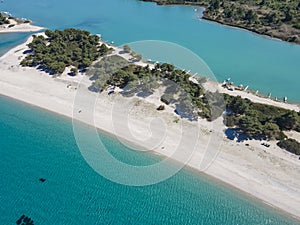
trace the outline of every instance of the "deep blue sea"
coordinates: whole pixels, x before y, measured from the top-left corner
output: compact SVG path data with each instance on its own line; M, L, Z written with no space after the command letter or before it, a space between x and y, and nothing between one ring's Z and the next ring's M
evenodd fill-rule
M114 183L97 174L84 160L79 151L73 135L72 122L68 119L5 97L0 97L0 151L1 155L0 174L1 179L0 192L0 224L7 225L14 224L23 213L32 218L36 224L173 224L300 224L288 216L220 182L186 168L171 178L159 184L141 187L131 187ZM38 25L50 28L59 28L74 27L89 30L94 33L101 33L104 40L113 41L117 44L146 40L160 40L173 42L188 48L204 59L220 81L230 76L237 83L242 83L266 93L271 91L279 97L287 95L290 99L300 101L299 91L300 51L299 46L268 39L243 31L222 26L198 19L193 7L158 7L151 3L145 3L132 0L87 0L83 2L66 0L62 1L54 0L5 0L0 6L0 11L8 11L19 17L31 19ZM125 147L114 138L99 133L105 145L116 158L134 165L148 165L161 160L158 156L133 151ZM24 41L30 34L0 34L0 55L12 47ZM155 60L155 55L164 55L158 48L154 55L136 45L137 49L146 56ZM92 131L88 126L80 125L84 134L83 139L88 138ZM40 178L46 178L45 183L39 182Z

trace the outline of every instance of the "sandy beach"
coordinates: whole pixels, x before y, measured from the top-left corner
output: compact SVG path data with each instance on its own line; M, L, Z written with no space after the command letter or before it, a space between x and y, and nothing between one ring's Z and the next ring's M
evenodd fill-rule
M5 33L22 32L36 32L44 29L45 28L37 26L30 24L32 23L25 23L19 24L14 20L10 19L10 24L2 25L0 27L0 33ZM13 27L9 27L9 25L14 25Z
M207 81L204 85L205 89L213 92L216 91L220 92L221 93L225 93L234 96L240 96L243 98L247 98L251 100L253 102L264 104L271 105L278 107L296 111L298 112L300 109L300 105L298 104L288 104L283 102L275 101L269 98L265 98L255 95L248 91L238 90L236 90L232 91L222 87L222 84L212 81Z
M24 56L23 52L28 49L27 45L33 38L29 38L26 43L22 44L11 50L0 58L0 94L28 103L83 122L93 125L106 132L110 133L144 148L149 149L155 153L171 157L175 160L186 164L196 170L208 174L243 191L269 204L290 214L299 219L300 211L300 161L297 156L282 150L271 140L269 148L262 146L260 141L251 140L239 143L226 139L224 132L225 128L221 117L212 123L202 120L195 122L183 120L178 123L173 122L176 117L173 107L167 106L165 111L159 113L156 109L161 103L155 94L142 101L138 97L125 98L118 94L108 95L106 91L98 95L87 90L91 82L87 77L81 74L75 77L71 77L65 74L59 77L54 78L47 74L34 68L24 68L19 66L19 62ZM198 135L195 143L186 141L179 154L174 154L182 137L182 127L186 128L186 135L193 137L193 132L197 129ZM234 91L229 94L241 95L257 102L276 105L274 101L262 98L243 92ZM194 149L191 159L187 162L183 161L186 149ZM295 110L299 110L299 106L290 104L278 103L278 106ZM219 88L214 83L209 83L204 86L208 89ZM88 99L97 99L92 108L87 105ZM121 128L125 121L131 132ZM80 91L80 98L75 96ZM163 127L164 135L160 134ZM93 120L88 115L94 115ZM121 107L127 105L129 109ZM293 134L295 138L299 134ZM160 121L155 122L156 118Z

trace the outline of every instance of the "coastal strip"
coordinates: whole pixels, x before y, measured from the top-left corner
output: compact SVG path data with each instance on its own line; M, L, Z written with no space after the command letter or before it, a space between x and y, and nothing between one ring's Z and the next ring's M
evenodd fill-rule
M188 6L201 7L205 8L202 19L215 22L220 24L247 30L254 33L276 39L297 44L300 44L299 9L300 5L297 1L291 1L287 3L282 1L275 1L274 4L269 4L264 1L259 2L247 1L232 1L224 2L218 0L214 1L204 0L189 1L173 0L139 0L146 2L153 2L159 5L165 6L170 5L184 5Z
M37 32L42 30L45 28L29 24L18 24L13 27L9 28L8 27L0 29L0 33L17 33L21 32L19 33L33 32Z
M4 33L23 32L35 32L43 30L45 28L33 25L32 26L32 21L31 21L24 19L20 19L12 17L8 12L7 12L4 13L6 14L0 13L0 33Z
M193 127L200 126L200 133L195 152L187 165L201 172L208 174L252 195L265 202L290 214L299 219L300 211L300 180L299 176L300 168L300 162L297 156L282 150L272 140L270 148L261 145L261 141L249 140L239 143L227 139L224 135L225 127L221 118L213 122L202 120L195 122L181 121L187 126ZM54 79L48 74L35 68L22 67L18 64L24 56L23 52L28 50L27 44L33 40L31 36L27 41L11 50L0 58L0 94L40 107L71 118L74 112L74 100L79 83L88 85L92 83L83 73L73 77L64 74ZM174 123L174 113L170 111L158 112L155 108L161 104L159 100L151 99L140 100L134 97L127 99L117 94L109 96L106 91L98 95L96 109L82 109L79 117L80 121L87 123L89 119L87 110L95 110L94 116L95 124L89 124L109 133L115 134L110 112L117 109L112 105L125 101L138 102L131 115L132 130L140 131L134 134L142 141L149 136L148 124L153 117L162 117L167 123L167 138L152 151L173 158L174 148L180 139L180 124ZM206 152L220 148L217 156L207 169L203 170L200 164ZM119 109L114 115L114 124L119 124L124 118L123 111ZM137 143L128 134L122 133L120 138ZM85 95L93 97L97 95L86 88ZM210 140L222 140L222 146L211 143ZM159 132L161 126L154 126L151 132ZM138 145L147 149L148 146L140 142ZM180 154L175 160L181 162ZM193 147L187 143L186 149ZM267 99L260 99L261 102Z

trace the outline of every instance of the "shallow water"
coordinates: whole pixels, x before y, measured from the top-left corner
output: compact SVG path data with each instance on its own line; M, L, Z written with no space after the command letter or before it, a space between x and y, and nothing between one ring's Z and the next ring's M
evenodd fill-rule
M27 38L28 37L28 33L17 33L19 34L13 33L6 33L4 34L0 34L0 56L2 55L12 48L16 45L23 43Z
M72 130L72 124L70 120L51 113L4 97L0 97L0 124L1 144L0 149L1 157L0 172L1 176L0 195L1 207L0 205L1 224L13 224L23 214L31 217L36 224L178 224L298 224L296 221L277 211L231 188L204 175L195 173L189 169L184 169L170 179L155 185L140 187L131 187L114 183L100 176L89 167L83 159L76 145ZM100 134L103 142L119 160L136 165L145 165L157 162L160 158L156 156L133 151L123 146L113 138ZM87 138L92 131L89 127L82 125ZM40 178L46 178L45 183L39 182Z

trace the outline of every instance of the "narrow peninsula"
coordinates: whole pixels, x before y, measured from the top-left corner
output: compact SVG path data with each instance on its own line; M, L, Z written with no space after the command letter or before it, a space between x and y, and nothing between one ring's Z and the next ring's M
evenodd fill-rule
M7 12L5 13L1 13L0 11L0 33L20 32L35 32L45 29L43 28L38 26L32 25L32 21L25 19L21 19L13 17L12 15Z
M103 91L108 89L118 87L122 92L123 96L132 96L136 95L151 96L157 89L161 88L165 90L163 94L159 96L162 104L171 105L175 108L174 112L182 118L186 118L191 121L196 121L199 119L205 119L212 121L222 116L224 110L227 110L227 114L224 118L225 126L236 129L236 133L241 133L245 135L245 139L272 140L279 140L277 145L295 154L300 155L300 143L293 139L289 139L284 133L286 131L293 131L300 132L300 112L269 105L253 102L249 99L218 92L213 92L204 88L202 84L206 82L205 77L200 77L194 78L187 72L177 68L174 65L166 63L142 66L135 63L142 60L134 58L129 61L120 57L107 57L107 53L111 51L104 42L100 44L100 38L96 35L91 35L88 31L84 31L73 29L67 29L63 31L58 30L54 31L46 30L45 35L33 35L33 41L28 44L30 51L20 64L25 67L36 67L51 74L59 75L65 72L67 67L69 70L69 74L75 75L80 71L85 72L94 81L89 89ZM130 48L125 44L123 51L132 54ZM92 63L102 57L96 64Z

